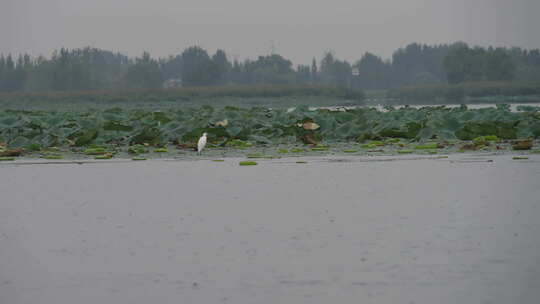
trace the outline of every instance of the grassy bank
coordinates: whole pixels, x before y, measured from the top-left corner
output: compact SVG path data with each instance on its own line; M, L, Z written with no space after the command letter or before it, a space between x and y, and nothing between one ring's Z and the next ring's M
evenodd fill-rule
M43 92L13 93L0 93L0 108L30 109L41 108L56 108L61 109L65 107L111 107L115 106L130 107L154 107L199 106L205 104L215 106L268 106L277 107L281 106L302 105L326 106L339 104L356 105L361 104L365 94L360 91L337 87L317 86L258 85L256 86L231 86L193 87L166 89L146 89L99 91L65 91Z

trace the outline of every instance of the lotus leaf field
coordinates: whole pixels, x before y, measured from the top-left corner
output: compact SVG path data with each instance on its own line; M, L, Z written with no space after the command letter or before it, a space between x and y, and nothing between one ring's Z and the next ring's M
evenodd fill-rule
M159 157L193 149L198 138L203 132L207 132L209 138L208 151L217 150L245 151L265 157L270 150L274 158L284 154L341 152L349 154L369 152L414 153L435 153L439 149L469 150L488 149L512 149L512 143L515 149L527 150L534 149L540 135L540 111L533 107L526 107L512 113L507 105L501 105L492 108L469 109L465 106L456 108L436 107L387 109L383 112L374 108L336 109L310 109L306 106L292 109L242 108L231 107L215 108L208 106L154 111L150 110L113 108L104 110L80 111L39 111L5 110L0 113L0 152L5 157L24 155L31 157L35 156L52 159L61 158L65 153L101 159L108 159L121 153L128 155L139 155L150 154ZM5 153L11 150L21 153Z

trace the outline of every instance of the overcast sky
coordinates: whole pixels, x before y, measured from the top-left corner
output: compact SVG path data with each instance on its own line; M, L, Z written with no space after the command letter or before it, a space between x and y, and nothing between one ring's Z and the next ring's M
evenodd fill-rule
M272 49L296 63L309 63L313 57L320 58L324 51L332 49L337 57L355 62L364 52L371 52L388 59L394 50L411 42L434 44L464 41L470 44L540 48L540 0L324 0L229 0L225 1L189 0L0 0L0 53L22 53L50 56L51 51L62 47L73 48L91 46L136 56L147 50L156 58L179 53L190 45L199 45L212 53L218 48L224 49L231 58L251 58L270 53Z

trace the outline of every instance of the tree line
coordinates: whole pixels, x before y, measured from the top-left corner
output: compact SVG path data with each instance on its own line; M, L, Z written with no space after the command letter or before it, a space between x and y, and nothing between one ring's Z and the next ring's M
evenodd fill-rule
M164 58L153 58L147 51L139 57L131 58L122 54L90 47L69 50L64 48L53 52L50 58L20 55L15 58L10 54L0 56L0 91L43 91L94 90L136 88L159 88L175 80L186 86L273 84L323 85L338 86L356 89L385 89L416 85L458 83L477 81L540 81L540 51L514 48L471 47L461 41L452 44L428 45L413 43L395 51L390 59L384 60L373 53L365 53L354 63L339 59L331 52L326 52L320 61L313 58L310 65L294 65L291 61L278 54L261 55L257 59L231 60L223 50L218 50L213 54L198 46L187 47L182 53Z

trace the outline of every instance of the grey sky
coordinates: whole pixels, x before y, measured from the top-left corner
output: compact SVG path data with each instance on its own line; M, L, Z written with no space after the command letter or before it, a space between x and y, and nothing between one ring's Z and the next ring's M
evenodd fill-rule
M180 53L185 47L197 44L213 53L216 48L223 48L231 58L237 56L241 59L270 53L273 45L276 52L290 59L295 63L309 63L312 57L320 58L323 52L332 49L339 58L355 61L367 51L389 58L394 50L411 42L432 44L453 42L459 40L472 44L540 48L540 17L540 0L336 0L332 1L306 0L237 0L219 1L197 0L0 0L0 52L40 54L49 56L52 50L62 47L74 48L88 45L136 56L148 50L154 57Z

